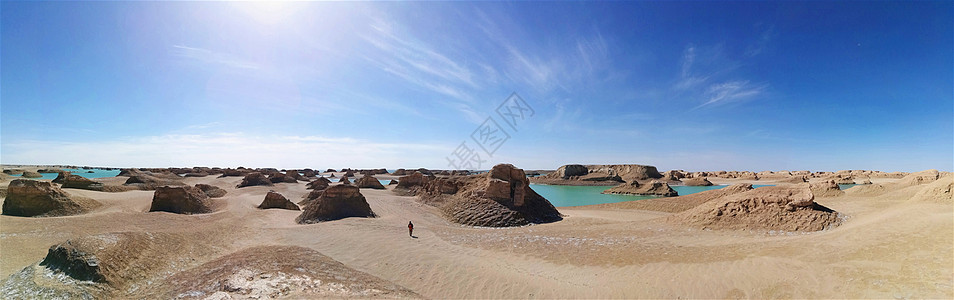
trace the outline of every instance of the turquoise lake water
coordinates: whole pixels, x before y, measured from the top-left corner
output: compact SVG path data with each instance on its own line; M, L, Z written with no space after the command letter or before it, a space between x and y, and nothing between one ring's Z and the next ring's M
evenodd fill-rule
M845 190L852 187L859 185L857 184L840 184L838 185L841 190Z
M93 178L114 177L120 173L120 170L115 170L93 169L89 170L79 169L62 169L62 170L70 172L75 175L77 175L88 178ZM39 178L31 178L34 179L42 179L51 180L55 179L58 175L58 173L39 173L43 176ZM16 177L21 177L22 173L17 175L10 175ZM89 171L93 171L93 173L88 173Z
M609 194L601 194L601 192L612 186L571 186L531 184L530 187L536 192L548 200L556 207L564 207L633 201L654 198L658 196L623 195ZM727 187L723 185L717 185L713 186L671 186L680 195L686 195L704 191L718 189ZM771 185L752 185L756 188Z

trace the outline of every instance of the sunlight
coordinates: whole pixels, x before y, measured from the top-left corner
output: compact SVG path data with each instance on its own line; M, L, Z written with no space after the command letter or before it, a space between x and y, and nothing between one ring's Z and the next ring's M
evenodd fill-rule
M279 23L286 22L290 19L289 17L294 14L297 7L296 2L288 1L252 1L248 2L230 2L236 7L255 21L265 25L275 25Z

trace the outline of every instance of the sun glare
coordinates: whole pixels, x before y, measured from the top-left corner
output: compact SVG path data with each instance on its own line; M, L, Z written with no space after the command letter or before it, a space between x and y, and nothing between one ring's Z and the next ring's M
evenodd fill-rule
M291 15L295 12L296 3L291 1L250 1L248 2L232 2L238 9L257 22L266 25L275 25L287 21Z

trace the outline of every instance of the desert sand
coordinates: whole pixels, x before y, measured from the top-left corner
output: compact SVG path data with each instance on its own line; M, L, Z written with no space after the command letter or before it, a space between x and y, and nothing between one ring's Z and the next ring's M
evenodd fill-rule
M816 232L788 232L749 230L705 230L666 220L675 213L620 205L597 205L557 209L565 216L562 221L511 228L478 228L449 223L437 210L412 197L393 194L394 184L382 189L360 189L377 218L347 218L303 226L294 222L300 211L281 209L256 209L271 189L296 203L309 193L304 182L237 188L243 177L183 177L185 184L207 184L224 188L228 194L218 199L223 206L211 214L184 215L149 211L154 191L101 192L65 188L68 193L97 200L104 204L89 213L75 216L39 218L0 216L0 278L5 278L2 295L11 296L11 276L42 268L34 265L43 260L52 245L93 236L106 239L129 235L140 238L139 251L150 258L130 264L137 270L118 270L131 279L104 295L124 297L242 298L256 296L312 297L435 298L954 298L954 203L949 198L951 176L943 177L935 183L888 187L881 191L855 194L849 189L841 197L815 197L815 202L840 213L844 219L840 226ZM765 184L769 181L709 178L714 184L741 183ZM924 190L946 190L948 197L923 197ZM888 184L900 181L896 178L872 178L872 182ZM414 238L407 235L407 221L415 222ZM124 176L99 180L122 183ZM0 187L8 185L11 177L4 177Z

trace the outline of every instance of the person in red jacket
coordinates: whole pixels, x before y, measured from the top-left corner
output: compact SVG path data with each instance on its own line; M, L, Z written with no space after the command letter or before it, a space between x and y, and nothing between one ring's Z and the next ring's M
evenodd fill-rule
M414 227L411 221L410 220L408 224L409 236L413 237L413 227Z

